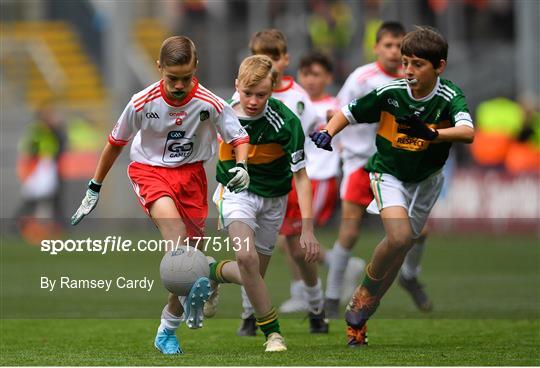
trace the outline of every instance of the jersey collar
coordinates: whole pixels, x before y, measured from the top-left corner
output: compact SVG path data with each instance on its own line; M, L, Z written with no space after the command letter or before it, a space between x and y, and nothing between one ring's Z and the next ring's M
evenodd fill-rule
M284 76L282 79L282 85L284 85L284 87L277 89L273 89L273 92L279 93L280 92L284 92L293 87L294 81L293 77L291 76Z
M267 111L268 107L268 100L262 112L259 114L255 116L238 116L237 114L238 119L244 120L248 120L253 121L259 119L265 115ZM231 108L240 103L239 99L233 99L230 104ZM235 113L236 115L236 110Z
M193 97L197 91L199 86L199 82L197 78L193 76L193 81L194 85L193 87L186 97L181 101L170 99L167 96L165 90L163 86L163 80L160 81L160 90L162 98L164 99L167 104L171 106L178 107L182 106L188 103Z
M390 77L395 78L403 78L403 74L400 74L399 71L395 74L390 73L384 69L382 65L377 61L375 63L379 70L384 74ZM399 70L401 70L400 68Z
M413 97L410 87L408 84L406 85L408 94L411 99L418 102L424 102L432 99L435 95L439 87L440 83L440 77L437 77L437 81L433 89L429 94L422 98L418 99Z

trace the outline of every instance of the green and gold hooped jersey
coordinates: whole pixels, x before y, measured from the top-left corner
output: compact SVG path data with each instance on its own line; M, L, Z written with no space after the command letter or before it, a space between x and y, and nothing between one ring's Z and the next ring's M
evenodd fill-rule
M248 170L250 177L249 191L258 195L269 198L282 196L290 192L291 186L292 172L296 172L305 167L304 146L305 138L300 121L296 115L280 101L270 97L264 111L258 116L251 118L239 117L239 121L249 134L249 141ZM216 178L221 184L226 185L233 176L227 171L234 167L236 163L233 146L222 141L220 144ZM239 101L233 101L228 102L233 106Z
M441 142L433 143L398 132L398 125L395 121L396 117L416 114L431 127L436 129L462 125L473 126L471 117L462 91L450 81L443 79L438 79L436 86L429 95L421 99L414 99L405 80L401 79L389 83L372 91L367 95L350 103L342 109L350 123L380 123L376 138L377 151L369 160L366 166L366 171L388 173L405 182L419 182L441 169L448 158L451 142Z

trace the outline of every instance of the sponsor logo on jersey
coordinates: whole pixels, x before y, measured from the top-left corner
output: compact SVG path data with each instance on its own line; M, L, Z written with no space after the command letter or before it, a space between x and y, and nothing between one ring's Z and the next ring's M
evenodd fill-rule
M210 116L209 111L205 110L204 110L200 112L200 120L201 122L206 120L209 119Z
M303 101L299 101L297 104L297 112L300 117L303 113L305 109L305 105Z
M293 166L295 164L296 164L304 159L304 151L303 149L292 153L291 157Z
M170 131L167 136L163 157L163 162L170 163L177 163L181 162L192 154L193 150L193 142L191 137L185 137L185 131Z
M390 98L387 99L388 104L389 104L395 107L395 108L399 108L399 104L397 100Z
M160 118L158 114L155 112L147 112L145 115L147 119L158 119Z
M409 104L409 108L413 110L420 111L418 112L423 112L425 110L425 106L416 106Z
M402 133L396 132L396 133L392 142L392 147L398 148L409 151L422 151L428 148L428 142L419 138L411 137L407 135Z
M175 118L175 124L178 125L182 125L183 121L187 116L187 112L183 111L179 111L181 112L171 112L170 111L169 116Z

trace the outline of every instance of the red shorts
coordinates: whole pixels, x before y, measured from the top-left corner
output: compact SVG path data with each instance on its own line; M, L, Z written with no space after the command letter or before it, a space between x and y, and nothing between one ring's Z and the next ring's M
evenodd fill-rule
M348 175L344 176L341 185L341 198L342 200L354 203L366 208L373 199L373 195L370 186L370 182L369 173L362 167L352 172Z
M322 226L328 222L332 215L335 209L338 195L337 180L335 177L325 180L311 180L313 197L312 203L314 220L315 225ZM287 198L287 207L285 217L280 232L281 235L289 236L301 234L302 224L302 218L298 200L298 196L293 179L292 189Z
M136 162L132 162L128 167L128 174L140 204L148 215L152 204L161 197L171 197L186 227L188 237L204 236L204 227L208 212L207 191L207 180L202 162L188 164L175 168L160 167L147 165Z

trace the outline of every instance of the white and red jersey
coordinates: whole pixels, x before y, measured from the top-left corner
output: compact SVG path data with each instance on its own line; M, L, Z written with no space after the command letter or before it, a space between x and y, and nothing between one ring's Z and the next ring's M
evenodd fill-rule
M311 179L320 180L325 180L339 175L340 169L340 159L338 150L328 151L317 148L310 138L306 137L305 149L307 160L306 166L308 175ZM326 125L329 111L337 111L341 108L336 97L328 95L320 99L316 100L311 100L314 106L318 117L318 124L315 131L323 129ZM334 141L334 148L336 148L336 143L341 138L338 135Z
M375 139L378 128L378 124L357 124L353 125L348 125L339 135L339 141L341 148L341 156L343 160L343 169L345 174L356 170L366 164L368 159L376 152ZM400 75L393 75L386 72L378 62L374 62L357 68L357 69L350 74L337 96L340 106L348 105L353 100L363 97L373 90L398 78L403 77Z
M133 95L108 138L110 144L118 146L124 146L133 138L130 153L130 157L132 161L154 166L169 167L175 167L194 162L205 161L214 157L216 146L216 139L218 131L225 142L235 145L249 142L248 134L240 124L232 108L223 100L204 87L194 77L194 86L188 95L181 101L172 100L167 97L163 85L163 81L159 81L151 85L140 92Z

